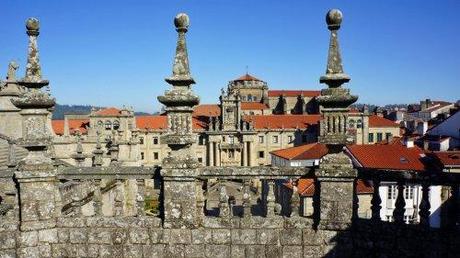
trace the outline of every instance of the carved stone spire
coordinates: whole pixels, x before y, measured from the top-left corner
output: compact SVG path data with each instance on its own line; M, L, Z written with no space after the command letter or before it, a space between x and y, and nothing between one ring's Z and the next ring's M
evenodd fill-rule
M320 133L319 142L331 145L342 145L353 142L353 137L347 134L347 122L349 106L356 101L358 97L350 94L350 90L342 87L342 84L350 81L350 77L344 73L343 68L338 39L338 31L341 25L342 19L342 13L336 9L331 9L326 16L326 22L331 33L326 74L320 77L320 83L328 84L328 88L322 90L321 95L317 99L321 107L322 119L320 125Z
M81 132L79 131L77 131L77 140L76 153L74 153L72 157L74 158L78 167L84 166L83 165L84 161L86 157L83 153L82 141L81 136Z
M173 67L173 72L172 76L165 79L165 81L172 85L172 89L166 91L164 96L159 96L158 100L166 106L166 111L168 119L168 133L160 139L167 144L173 150L169 156L164 161L165 165L188 167L196 167L198 163L191 146L196 140L196 136L192 131L192 117L193 107L199 103L199 97L195 95L191 88L191 84L195 83L190 74L188 56L187 52L185 34L187 31L190 23L187 14L181 13L175 17L174 22L178 36L176 52Z

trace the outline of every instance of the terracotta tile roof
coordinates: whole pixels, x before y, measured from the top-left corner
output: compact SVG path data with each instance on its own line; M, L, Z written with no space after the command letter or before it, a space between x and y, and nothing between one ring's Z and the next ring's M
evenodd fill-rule
M75 133L77 129L83 134L87 134L87 128L89 125L89 119L69 119L68 122L69 127L69 131L70 135ZM52 127L55 134L59 135L63 135L64 133L64 120L52 120Z
M373 115L369 116L369 127L392 127L399 128L400 126L399 124L392 121L388 119L376 115Z
M122 113L121 112L119 109L112 107L108 108L105 108L98 111L95 114L102 116L118 116Z
M263 81L249 74L246 74L242 76L232 81Z
M439 152L434 152L432 153L440 162L443 166L456 166L460 167L460 151L437 151Z
M310 90L269 90L268 92L268 96L271 97L278 97L284 94L287 97L296 97L300 95L304 96L305 97L316 97L320 95L322 91Z
M312 144L307 144L289 148L279 150L271 152L271 154L285 159L292 160L300 160L319 159L328 153L328 149L327 149L326 145L319 143L310 143Z
M251 121L255 129L287 129L306 128L312 125L317 125L320 119L320 115L247 115L242 118L246 121Z
M167 116L165 115L148 115L146 116L136 116L136 125L138 129L145 130L166 130L167 128ZM201 119L194 117L192 118L193 124L193 130L205 130L207 127L207 122Z
M425 156L423 150L416 146L414 147L408 148L399 142L390 144L360 145L350 145L346 146L346 150L353 158L357 160L362 167L367 168L379 169L398 170L406 170L421 171L425 170L425 166L422 160Z
M241 109L244 110L262 110L269 109L269 108L266 104L258 102L241 102Z
M298 193L302 196L308 197L312 197L314 195L315 191L314 179L308 179L302 178L297 181L297 187ZM356 186L356 190L357 194L372 194L373 192L373 187L370 182L364 180L358 179L357 182ZM292 185L289 183L285 183L285 186L291 189L292 189Z
M201 116L210 117L220 116L221 112L219 105L215 104L203 104L194 107L193 116L197 116L197 117Z
M450 105L452 105L454 104L449 102L443 101L432 101L432 106L429 107L422 111L420 112L431 112L436 110L439 109L443 108Z

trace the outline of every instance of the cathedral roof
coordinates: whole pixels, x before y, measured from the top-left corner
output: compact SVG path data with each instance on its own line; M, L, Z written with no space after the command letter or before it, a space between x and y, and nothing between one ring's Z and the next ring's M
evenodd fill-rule
M321 93L321 91L317 90L269 90L268 92L268 96L271 97L278 97L282 95L286 96L287 97L296 97L300 95L304 96L305 97L315 97L320 95Z
M325 144L318 143L312 143L310 144L306 144L298 146L282 149L271 152L271 154L288 160L303 160L320 159L329 152Z
M232 81L263 81L247 73L246 74Z
M269 108L266 104L258 102L241 102L241 109L244 110L260 110L269 109Z
M317 125L320 119L320 115L248 115L243 118L246 121L251 121L255 129L304 129L308 127L313 125Z

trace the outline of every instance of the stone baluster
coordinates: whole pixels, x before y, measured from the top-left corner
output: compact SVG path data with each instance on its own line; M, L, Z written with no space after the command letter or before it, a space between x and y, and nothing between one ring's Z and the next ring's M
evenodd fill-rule
M197 204L196 202L197 208L197 225L202 225L204 219L205 213L205 197L203 193L203 191L202 182L198 181L196 184L196 194Z
M94 191L93 203L94 215L97 216L101 216L102 214L102 201L101 184L101 180L95 180L95 185L96 187Z
M291 210L290 217L298 217L299 215L300 201L300 197L298 192L297 183L293 183L293 190L291 198L290 203Z
M405 200L404 197L404 189L405 187L403 181L398 181L398 185L397 187L398 191L397 200L396 198L395 208L393 214L394 221L401 224L404 223L405 206L406 206Z
M420 217L420 225L427 227L429 227L430 223L429 219L430 213L430 209L431 207L429 199L429 194L430 188L428 183L424 182L422 185L422 199L419 207L420 209L419 213Z
M137 184L137 192L136 197L137 211L137 215L140 216L144 216L145 214L145 180L143 179L138 179L136 180Z
M371 209L372 211L372 220L377 221L381 221L380 213L381 207L381 203L382 203L379 192L380 184L380 180L378 179L374 179L373 182L373 191L371 203L372 205Z
M229 197L228 197L225 185L223 182L219 182L219 217L224 220L228 220L230 218L231 214L230 215Z
M276 204L275 200L276 201L274 190L274 186L275 184L274 180L268 180L267 184L268 188L267 197L267 217L270 217L275 215L276 211L275 210Z
M121 216L123 215L123 211L124 191L124 185L122 181L120 180L116 180L114 203L114 216Z
M244 180L243 199L243 216L246 218L248 218L252 216L251 211L251 198L250 185L250 181L251 180L248 179Z

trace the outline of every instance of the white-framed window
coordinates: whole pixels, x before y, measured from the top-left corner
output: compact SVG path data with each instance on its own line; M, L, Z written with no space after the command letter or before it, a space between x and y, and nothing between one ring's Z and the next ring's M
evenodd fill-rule
M107 130L111 130L112 129L112 125L111 121L107 120L105 123L105 129Z
M272 137L272 142L274 143L278 143L279 141L279 136L275 135Z
M388 185L388 190L387 199L390 200L396 199L397 187L394 185L390 185L389 187Z
M404 193L405 200L406 199L413 199L414 195L414 186L405 186Z
M262 136L259 136L259 143L264 143L264 136L260 135Z

